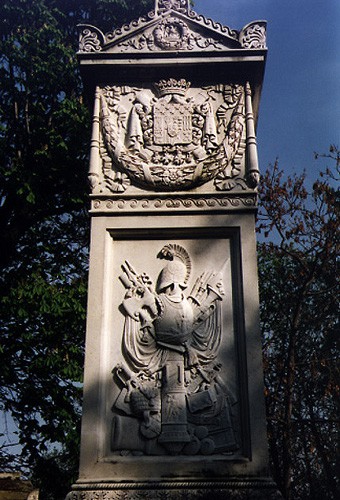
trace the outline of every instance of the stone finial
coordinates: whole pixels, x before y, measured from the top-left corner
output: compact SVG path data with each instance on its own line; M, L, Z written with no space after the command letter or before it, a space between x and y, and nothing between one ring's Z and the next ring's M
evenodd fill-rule
M173 10L186 14L188 14L189 10L189 0L155 0L155 11L156 15L160 14L169 10Z

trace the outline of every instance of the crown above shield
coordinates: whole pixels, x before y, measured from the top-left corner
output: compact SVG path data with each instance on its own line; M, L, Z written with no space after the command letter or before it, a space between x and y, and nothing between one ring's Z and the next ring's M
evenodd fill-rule
M171 94L175 94L179 95L184 96L192 84L184 79L177 80L172 78L168 80L161 80L157 83L155 83L155 87L157 90L160 97L162 97Z

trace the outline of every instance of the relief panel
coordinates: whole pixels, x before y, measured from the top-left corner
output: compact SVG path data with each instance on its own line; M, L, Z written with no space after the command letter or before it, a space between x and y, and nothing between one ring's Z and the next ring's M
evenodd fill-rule
M245 169L245 151L251 113L247 107L247 95L243 86L238 84L219 84L194 89L186 79L172 79L162 80L144 88L127 86L109 86L98 89L96 99L98 116L94 116L94 134L90 173L90 178L94 194L124 193L131 184L152 191L181 191L191 189L213 180L216 191L244 190L255 187L253 181L248 178ZM100 164L94 160L98 155Z
M232 278L229 239L213 239L185 240L114 241L115 255L127 257L119 262L115 259L114 281L120 290L115 292L114 309L117 313L112 340L112 355L113 393L110 389L111 406L108 410L107 424L111 426L110 454L123 456L154 455L206 455L223 454L232 455L241 453L240 406L236 377L237 367L233 305ZM215 263L208 269L206 262Z
M201 50L199 51L212 50L221 51L227 47L236 47L240 44L233 38L227 38L223 41L219 38L204 35L202 32L193 31L187 23L177 17L168 17L158 23L156 27L153 26L147 29L141 34L136 35L118 43L116 47L112 48L110 52L118 51L122 53L127 52L142 52L147 51L151 52L164 51L190 51Z

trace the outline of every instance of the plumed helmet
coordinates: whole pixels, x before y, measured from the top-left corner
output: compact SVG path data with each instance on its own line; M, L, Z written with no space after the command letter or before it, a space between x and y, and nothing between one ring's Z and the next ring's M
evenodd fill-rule
M186 265L182 262L177 260L178 261L171 261L164 267L159 275L158 280L157 287L159 291L161 291L169 286L173 284L179 284L183 289L187 287L186 283L187 271Z

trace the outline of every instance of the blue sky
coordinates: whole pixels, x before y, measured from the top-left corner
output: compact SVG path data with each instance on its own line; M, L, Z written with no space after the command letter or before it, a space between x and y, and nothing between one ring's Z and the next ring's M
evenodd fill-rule
M313 152L327 153L330 144L340 145L340 0L195 0L195 11L234 29L239 29L253 20L267 20L267 35L268 55L257 130L260 162L262 171L278 157L280 166L288 173L306 171L309 179L314 180L322 165L320 161L315 161Z

